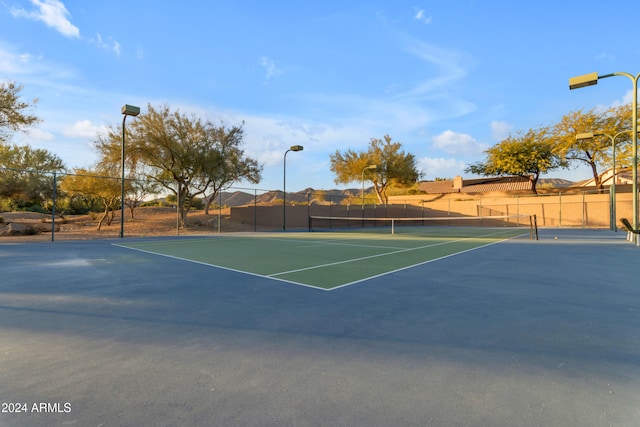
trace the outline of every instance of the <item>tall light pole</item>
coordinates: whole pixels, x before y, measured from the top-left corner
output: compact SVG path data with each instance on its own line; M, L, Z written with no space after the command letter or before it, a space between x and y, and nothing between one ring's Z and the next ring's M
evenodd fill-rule
M176 235L180 235L180 218L181 208L185 205L182 203L181 205L181 183L179 179L177 179L177 190L176 213ZM183 180L186 186L189 180L188 178L184 178Z
M618 133L613 136L605 133L596 133L590 132L577 134L576 139L577 141L589 139L600 136L605 136L610 139L612 147L612 170L613 178L611 186L611 198L610 221L610 229L617 232L616 205L616 177L617 179L616 170L616 146L615 142L617 137L625 133L632 132L629 130L618 132Z
M638 137L637 133L638 129L638 81L640 74L634 75L624 72L617 72L599 76L597 72L587 74L570 78L569 83L570 90L576 89L597 84L599 79L617 76L623 76L629 78L632 82L633 87L632 110L632 139L633 143L632 160L632 169L633 213L633 226L635 230L639 230L638 201ZM633 243L640 247L640 241L637 234L632 233Z
M125 129L125 124L127 116L137 116L140 112L140 108L132 105L125 104L120 111L123 115L122 136L121 169L121 210L120 233L120 238L124 238L124 220L125 198Z
M283 185L283 231L286 231L286 156L289 151L293 151L295 152L303 150L303 146L299 145L293 145L285 152L284 157L284 162Z
M362 194L361 192L362 198L362 210L364 210L364 174L366 170L373 170L377 169L377 165L373 164L366 167L362 169Z

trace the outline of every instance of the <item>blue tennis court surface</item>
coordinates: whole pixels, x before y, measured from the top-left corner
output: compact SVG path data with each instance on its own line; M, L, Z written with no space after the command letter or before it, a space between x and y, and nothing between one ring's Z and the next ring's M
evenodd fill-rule
M640 289L638 285L639 248L627 243L624 234L608 230L542 229L538 242L525 238L449 236L440 240L430 231L428 236L315 233L275 233L260 235L88 241L0 243L0 388L5 411L0 411L0 426L146 425L303 426L556 426L561 427L638 426L640 415ZM357 279L367 282L332 292L317 292L335 283L354 283ZM41 403L60 412L30 411ZM365 271L350 276L339 263ZM29 412L16 413L16 404L27 405ZM273 280L285 280L307 286L288 285ZM324 278L312 281L319 270Z
M446 236L430 231L428 235L329 232L325 233L270 233L175 240L162 240L120 245L126 248L213 266L325 290L334 289L472 250L523 235L523 229L484 228L471 230L467 228L457 229L446 227Z

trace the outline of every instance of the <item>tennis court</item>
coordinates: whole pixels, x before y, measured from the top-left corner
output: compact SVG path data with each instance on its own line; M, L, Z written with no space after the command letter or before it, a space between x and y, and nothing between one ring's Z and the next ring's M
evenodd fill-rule
M441 236L372 230L195 237L138 238L86 241L0 243L0 426L110 425L163 426L175 425L298 426L637 426L640 419L640 291L638 284L639 248L627 243L625 233L590 229L540 229L539 240L531 240L526 226L515 236L457 235ZM366 273L337 272L339 259ZM304 267L319 273L286 273ZM397 256L415 258L409 262L398 262ZM374 257L364 264L352 259Z
M165 240L121 245L127 248L198 263L325 290L331 290L475 249L507 239L521 237L529 238L529 231L521 228L463 227L448 227L403 227L399 233L387 227L366 228L349 232L311 233L307 232L291 233L261 233L182 240Z

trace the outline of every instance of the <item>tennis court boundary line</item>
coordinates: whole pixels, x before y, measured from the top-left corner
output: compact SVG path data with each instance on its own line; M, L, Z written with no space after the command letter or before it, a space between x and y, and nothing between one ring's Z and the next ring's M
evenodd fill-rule
M357 280L333 287L328 290L334 290L342 288L387 275L395 273L413 268L431 263L456 256L480 249L510 240L514 239L512 238L505 239L489 243L479 246L451 254L446 255L418 263L396 269L375 275L362 279Z
M197 264L209 267L217 268L228 271L234 272L270 280L282 282L324 291L329 291L336 288L332 288L328 289L303 283L293 281L259 274L223 266L218 265L195 260L146 250L115 243L112 245L117 247L163 257Z
M163 257L193 263L209 267L218 268L224 270L256 277L285 283L328 292L340 289L370 280L431 263L487 247L523 236L523 235L506 238L468 249L421 262L367 277L328 288L321 287L295 281L280 278L273 275L265 275L218 265L186 258L156 252L114 243L112 245L117 247ZM289 272L275 273L278 274L285 274ZM348 263L354 260L349 260Z
M477 238L484 238L492 235L491 233L486 235L470 238L461 238L456 240L441 242L410 248L383 247L390 249L394 249L393 251L356 258L347 259L324 264L307 267L291 270L274 273L267 275L267 277L272 277L294 273L303 271L307 271L327 267L370 259L388 256L406 252L416 251L437 246L441 246L451 244L455 244L460 242ZM382 248L378 246L371 246L373 247ZM341 243L333 243L336 244L341 245Z

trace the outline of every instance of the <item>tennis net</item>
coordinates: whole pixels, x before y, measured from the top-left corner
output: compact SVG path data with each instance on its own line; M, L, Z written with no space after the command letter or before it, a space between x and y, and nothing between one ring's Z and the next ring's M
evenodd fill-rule
M328 216L309 216L309 232L328 231L347 231L352 232L356 231L391 234L411 234L431 237L446 236L471 237L489 235L496 232L511 230L529 233L529 239L538 240L537 220L535 215L502 215L498 216L466 217L449 216L443 217L408 218L403 217L393 218L336 217Z

